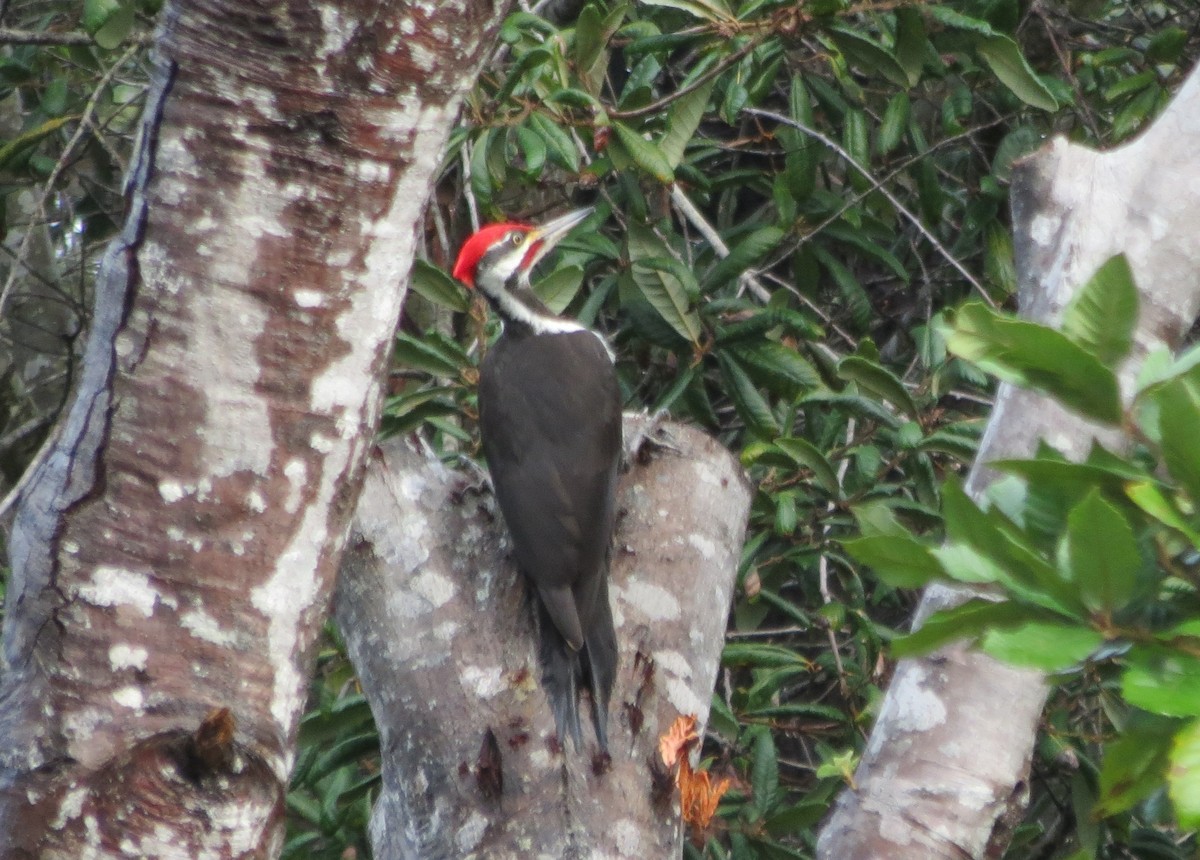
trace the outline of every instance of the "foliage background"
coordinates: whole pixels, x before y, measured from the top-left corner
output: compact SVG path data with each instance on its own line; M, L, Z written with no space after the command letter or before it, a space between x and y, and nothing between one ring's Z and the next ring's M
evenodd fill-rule
M811 857L817 823L853 770L892 664L888 644L906 625L914 598L846 554L842 542L862 534L863 511L884 511L916 534L940 536L944 482L970 463L992 386L980 368L947 352L946 313L969 299L1012 310L1015 285L1007 200L1011 163L1055 133L1104 148L1119 144L1154 116L1200 54L1200 12L1190 0L957 0L945 3L693 0L622 2L527 3L512 15L446 153L396 351L384 433L421 432L450 461L476 455L474 370L496 323L446 273L462 238L480 222L506 215L535 219L569 206L595 204L597 214L567 242L538 288L549 305L604 330L616 346L627 408L659 409L708 429L739 454L758 486L706 747L712 769L735 779L719 818L689 856ZM141 105L155 0L0 0L0 488L13 486L49 431L77 370L96 258L121 219L121 183ZM1103 667L1086 664L1056 688L1034 764L1032 804L1007 857L1192 857L1194 842L1178 830L1160 778L1130 806L1101 808L1100 749L1130 725L1130 711ZM366 857L365 824L376 779L374 726L332 628L315 683L292 792L290 857Z

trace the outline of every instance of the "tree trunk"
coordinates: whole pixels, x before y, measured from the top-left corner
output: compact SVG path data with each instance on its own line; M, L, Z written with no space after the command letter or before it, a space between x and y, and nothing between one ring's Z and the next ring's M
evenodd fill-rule
M483 0L452 4L210 1L169 5L157 43L157 65L123 233L109 248L98 277L96 311L77 394L52 447L25 488L13 526L0 703L0 857L263 857L282 845L283 800L314 639L320 628L380 411L379 378L386 365L423 206L461 97L474 78L508 4Z
M610 727L611 763L600 756L588 730L583 749L560 748L540 679L526 590L506 552L505 533L491 496L471 487L433 459L392 443L367 478L339 582L336 615L380 729L384 785L372 817L371 838L379 860L461 858L678 858L682 845L677 797L657 755L658 738L680 714L695 714L704 723L719 663L751 493L736 458L698 431L669 424L670 448L660 450L621 478L611 580L620 656ZM636 421L626 418L626 436Z
M1008 666L960 645L899 663L851 790L844 791L820 837L818 857L836 860L859 858L928 858L999 857L1027 802L1029 761L1047 688L1040 674ZM1057 139L1014 169L1012 196L1021 305L1025 317L1055 325L1070 298L1109 257L1125 252L1139 288L1140 308L1133 353L1118 371L1127 400L1146 352L1164 344L1177 348L1200 309L1200 174L1195 155L1200 143L1200 70L1196 70L1158 120L1140 138L1105 155ZM1127 443L1118 432L1088 422L1039 393L1002 384L966 488L978 500L996 475L987 465L992 460L1031 456L1042 439L1073 459L1084 459L1094 440L1118 450ZM967 589L936 586L926 591L916 621L975 594Z

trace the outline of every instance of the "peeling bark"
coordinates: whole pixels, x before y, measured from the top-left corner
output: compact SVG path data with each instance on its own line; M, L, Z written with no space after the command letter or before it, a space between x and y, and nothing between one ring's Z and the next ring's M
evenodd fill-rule
M1026 803L1029 762L1047 689L1040 674L1011 667L959 646L899 663L851 790L844 791L820 837L818 856L830 860L861 858L998 858ZM1104 155L1057 139L1015 168L1012 199L1022 314L1038 322L1055 324L1072 296L1110 256L1125 252L1138 285L1140 306L1133 354L1118 370L1127 399L1146 353L1163 345L1178 347L1200 309L1200 170L1194 157L1200 142L1200 74L1198 68L1157 121L1136 140ZM1084 459L1094 439L1117 450L1126 444L1118 432L1088 422L1040 394L1002 384L966 488L978 500L996 475L986 464L997 459L1031 456L1042 439L1073 459ZM916 623L937 609L963 601L975 593L966 589L937 586L926 591Z
M401 3L202 0L168 6L156 44L157 67L130 190L127 224L106 254L97 283L97 306L79 387L54 446L26 487L14 520L0 699L0 857L260 857L277 853L282 839L282 804L313 642L322 622L380 410L379 379L386 365L423 206L461 97L474 78L508 5L503 2ZM203 727L227 708L218 741Z
M621 659L610 723L611 763L600 758L589 731L582 750L560 749L539 676L526 590L508 556L504 532L492 499L435 460L391 442L366 480L338 586L336 614L379 726L383 756L383 788L372 818L371 835L376 858L652 858L678 856L682 846L677 798L656 794L650 761L657 759L657 740L677 715L691 713L706 721L751 497L738 461L716 443L696 430L669 425L674 450L661 450L622 477L611 581Z

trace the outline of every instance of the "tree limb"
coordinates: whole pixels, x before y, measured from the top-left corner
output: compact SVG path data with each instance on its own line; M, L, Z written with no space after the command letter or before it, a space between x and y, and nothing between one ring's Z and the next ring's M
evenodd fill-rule
M851 790L844 791L820 838L818 856L830 860L853 858L952 858L998 856L1028 796L1027 773L1047 685L1036 672L1013 668L958 645L921 659L900 660ZM1197 68L1159 119L1135 141L1103 155L1059 138L1015 167L1012 199L1022 314L1041 323L1056 324L1071 297L1111 255L1125 252L1139 287L1140 308L1133 353L1117 373L1127 401L1146 352L1161 346L1178 347L1200 308L1200 174L1194 156L1200 141L1200 72ZM1117 450L1127 443L1119 432L1090 423L1042 394L1002 384L966 488L978 500L996 476L987 463L997 459L1031 456L1041 440L1076 460L1084 458L1095 440ZM926 590L916 623L935 610L974 596L968 589L936 586Z
M376 857L395 858L661 857L678 856L681 848L678 801L668 780L657 795L650 762L657 759L657 739L679 714L694 714L705 722L719 661L750 498L750 490L735 458L699 431L668 424L672 444L622 476L611 582L621 659L610 724L611 763L599 756L589 732L582 750L560 749L539 677L525 588L507 556L504 532L491 498L433 460L393 441L370 468L343 563L336 600L336 615L379 726L383 756L383 788L370 829Z

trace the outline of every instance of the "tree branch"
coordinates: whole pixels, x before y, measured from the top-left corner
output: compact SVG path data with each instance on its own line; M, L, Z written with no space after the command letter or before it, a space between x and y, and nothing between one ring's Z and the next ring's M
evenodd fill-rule
M560 751L540 680L524 586L507 556L504 533L492 500L435 461L396 442L388 444L369 472L344 560L336 600L336 615L379 726L383 756L383 789L370 826L375 856L393 858L585 856L631 858L678 856L681 848L678 801L657 793L649 762L656 756L657 739L678 715L692 713L705 722L719 662L751 493L735 457L697 430L668 424L671 445L622 477L612 569L612 597L621 658L610 723L611 763L601 759L588 732L583 749ZM627 439L638 419L626 418Z
M839 860L864 857L949 858L997 856L1025 804L1029 761L1047 688L1042 676L957 645L921 659L900 660L855 779L855 788L843 792L818 844L818 857ZM1127 400L1146 352L1161 346L1178 347L1200 309L1200 175L1193 155L1200 144L1200 128L1192 119L1200 110L1200 72L1198 68L1163 114L1138 140L1103 155L1059 138L1014 168L1013 208L1022 315L1054 325L1071 297L1111 255L1126 253L1139 288L1140 308L1133 354L1117 372ZM997 475L988 465L992 460L1031 456L1042 439L1072 459L1084 459L1095 440L1113 449L1128 444L1120 432L1091 423L1037 392L1002 384L966 488L979 501ZM939 586L928 588L918 612L917 625L932 612L977 594L964 588Z

